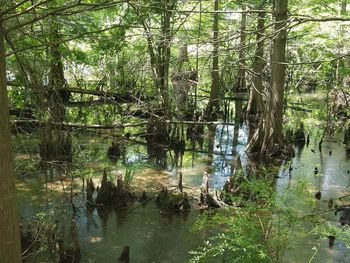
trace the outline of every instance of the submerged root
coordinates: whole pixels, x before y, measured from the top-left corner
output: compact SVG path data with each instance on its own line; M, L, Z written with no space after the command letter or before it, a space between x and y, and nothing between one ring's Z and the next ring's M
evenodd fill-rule
M158 194L156 198L156 203L158 208L163 211L169 213L184 213L188 212L191 208L190 202L188 197L186 193L169 191L167 188L163 188Z
M72 149L72 142L71 137L69 132L56 130L49 130L47 129L43 135L41 139L40 148L40 155L43 161L51 161L55 160L57 161L72 162L72 158L73 154Z
M101 186L97 192L97 195L94 203L98 205L102 205L111 207L115 208L122 207L126 207L133 202L134 198L133 192L124 186L124 181L120 178L117 179L117 185L107 180L107 173L105 168L103 175ZM86 190L89 191L91 190Z
M124 143L123 139L119 138L121 139L112 141L111 147L110 145L107 152L107 154L108 158L112 161L118 161L121 157L125 156L126 149Z
M128 245L124 247L122 252L119 258L118 257L119 262L128 263L129 261L130 248Z
M226 207L227 205L217 194L213 195L202 191L199 198L199 202L197 204L197 208L202 209L215 208L219 208Z

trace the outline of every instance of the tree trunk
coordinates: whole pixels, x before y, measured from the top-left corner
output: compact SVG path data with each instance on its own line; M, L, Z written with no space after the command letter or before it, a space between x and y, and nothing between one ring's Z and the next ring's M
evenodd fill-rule
M180 47L179 52L177 68L177 72L185 71L186 70L190 70L185 68L184 69L185 65L184 64L189 62L188 53L188 49L187 44L184 44L184 45Z
M259 124L259 128L247 146L247 150L250 154L257 153L263 158L276 155L281 153L281 149L283 146L283 134L282 130L283 116L283 101L284 93L285 71L285 64L286 60L285 56L286 50L286 34L287 12L288 0L274 0L274 7L276 20L275 25L275 31L277 34L274 41L273 48L272 73L272 82L267 99L267 106L262 120Z
M154 86L157 91L160 91L160 87L158 77L159 74L158 71L157 52L154 47L154 40L152 34L152 33L148 28L145 22L146 21L142 21L143 27L146 33L147 37L147 45L150 58L150 62L152 70L152 75Z
M51 21L50 28L51 40L53 44L50 45L50 77L49 86L53 92L48 94L50 94L49 99L52 103L50 103L50 109L51 117L53 122L63 122L65 118L65 110L64 103L67 98L66 98L64 90L65 88L65 80L61 53L60 49L60 45L56 43L60 40L59 34L58 23L54 16Z
M347 0L342 0L341 5L341 15L346 15L347 13Z
M15 184L15 179L12 162L13 162L10 140L9 119L9 112L6 79L6 63L4 41L4 29L1 21L1 15L0 17L0 128L0 164L1 170L0 177L1 175L0 188L0 248L1 262L8 263L16 263L21 262L21 254L19 230L16 207Z
M261 11L258 15L257 33L256 40L256 48L254 61L253 68L254 73L253 80L253 86L250 91L250 95L247 110L247 115L255 115L263 113L263 103L262 98L263 86L262 75L265 64L263 59L264 55L264 31L265 13ZM261 6L261 10L263 10L263 6Z
M171 45L172 31L171 27L172 23L171 18L172 20L173 11L176 7L176 1L165 1L161 7L162 12L160 16L161 23L160 24L161 29L159 43L157 43L150 28L142 14L141 10L137 6L133 5L131 6L137 11L141 18L141 22L145 31L147 35L147 43L148 51L150 56L150 60L152 71L153 82L156 90L160 93L162 101L163 106L168 116L170 115L171 111L170 107L169 90L169 69L171 53Z
M171 51L171 19L172 13L168 10L168 6L167 4L163 14L162 33L161 50L160 59L161 57L160 70L161 92L163 100L164 106L168 114L170 113L169 86L169 70Z
M211 80L212 78L210 96L208 104L206 111L207 111L207 119L210 121L217 119L217 115L220 109L219 100L220 87L219 78L219 43L218 39L219 33L219 13L217 12L219 9L219 0L214 0L214 8L213 31L213 40L212 63Z
M49 88L47 91L47 100L49 104L50 119L48 123L41 132L40 153L42 160L46 161L50 161L54 160L72 162L72 144L70 134L59 129L54 129L53 123L64 123L66 112L65 103L69 101L70 96L70 92L66 85L63 66L62 57L60 46L58 43L60 39L59 30L60 27L56 17L52 17L50 21L50 39L52 44L49 45L50 67Z
M236 83L236 91L237 93L244 90L246 86L246 80L245 75L246 73L245 68L246 64L245 55L244 49L245 51L246 33L245 34L246 26L246 15L245 10L246 12L246 7L243 3L242 9L243 13L241 15L240 37L239 56L239 66L238 75Z

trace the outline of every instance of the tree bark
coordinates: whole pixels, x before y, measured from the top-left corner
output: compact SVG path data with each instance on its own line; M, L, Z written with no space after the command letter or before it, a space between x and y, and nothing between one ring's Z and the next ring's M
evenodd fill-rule
M262 98L263 86L262 75L265 64L263 59L264 55L264 32L265 12L259 12L258 15L257 31L256 42L256 48L254 61L253 68L254 73L253 80L253 86L250 91L250 95L247 110L247 115L255 115L263 113L263 103ZM263 4L260 9L263 10Z
M219 9L219 0L214 0L214 6L213 29L213 36L212 40L213 44L212 59L211 84L211 89L210 96L208 104L206 111L207 111L207 119L210 121L217 119L217 114L220 110L219 99L220 88L219 77L219 43L218 39L219 35L219 13L217 12Z
M156 90L160 93L162 101L163 106L169 118L171 114L171 106L169 92L169 71L171 52L171 41L173 33L172 30L172 23L173 11L176 7L177 1L173 0L162 1L160 8L161 11L160 16L160 37L157 42L151 31L150 27L147 23L146 19L150 19L147 14L143 14L140 7L129 2L130 5L135 9L145 31L147 36L147 46L150 57L150 60L152 71L153 82ZM160 10L156 9L157 13Z
M13 167L13 161L10 141L9 118L9 112L6 79L6 63L4 41L4 28L1 21L1 15L0 17L0 128L0 167L1 169L0 178L0 248L1 262L8 263L16 263L21 262L21 254L19 228L16 207L15 184L15 179Z
M287 36L286 28L287 18L288 0L274 0L275 20L276 18L275 27L275 32L277 32L273 45L272 76L271 88L268 91L267 103L263 118L259 124L259 128L247 146L247 152L251 154L255 153L259 153L262 158L275 155L280 154L283 147L283 134L282 130L283 118L283 102L284 92L286 52L286 34Z
M347 13L347 0L342 0L341 5L341 15L346 15Z
M160 56L161 60L159 65L161 74L160 73L161 88L162 96L165 109L168 111L168 116L170 113L169 84L169 69L170 65L171 47L171 36L172 38L171 29L171 19L172 15L171 10L175 7L166 3L163 16L162 31L161 52Z
M59 27L58 22L54 16L51 20L50 28L50 32L53 44L50 45L50 79L49 86L52 91L51 95L49 99L52 103L50 105L50 109L51 117L53 122L63 122L65 118L66 111L64 105L64 98L61 96L65 91L70 92L66 88L61 51L60 50L60 45L55 43L59 42Z
M239 57L239 67L237 81L235 87L236 85L236 93L240 92L244 90L246 86L246 77L245 79L246 72L245 68L246 64L245 55L244 49L245 51L246 33L245 34L246 26L246 15L245 10L246 12L246 7L243 3L242 9L243 13L241 15L240 36Z

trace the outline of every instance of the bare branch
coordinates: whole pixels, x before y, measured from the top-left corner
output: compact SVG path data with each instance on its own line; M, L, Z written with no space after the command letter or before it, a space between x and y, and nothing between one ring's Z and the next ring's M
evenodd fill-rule
M123 25L117 24L112 26L92 31L85 32L69 38L60 40L61 41L54 41L41 44L24 47L22 48L14 49L13 48L11 52L6 53L6 57L22 52L29 50L46 47L50 45L54 45L66 43L83 37L86 36L92 35L103 32L111 30L117 28L144 28L142 27L137 26Z
M4 21L5 21L22 15L28 13L38 7L44 4L46 4L52 1L53 0L47 0L45 1L39 2L33 5L18 13L13 14L13 15L6 16L1 20Z
M87 11L94 11L99 10L113 6L120 3L124 3L125 1L124 0L118 1L107 0L101 3L95 4L93 4L81 3L81 0L76 0L75 2L70 4L61 6L47 11L47 12L36 17L23 22L6 29L5 32L6 34L19 28L29 25L53 15L57 15L61 16L66 15L70 15ZM63 13L64 11L71 10L74 8L79 7L85 7L83 6L88 7L88 9L84 9L74 10L72 12L68 13ZM45 0L48 1L52 1L50 0ZM45 2L40 2L43 3Z
M6 34L19 28L32 24L45 18L68 9L73 8L79 5L80 4L80 0L78 0L78 1L74 3L69 5L65 5L54 9L46 13L29 20L18 24L7 29L5 31Z
M303 18L295 17L294 20L295 24L290 27L294 27L304 23L311 22L348 22L350 21L350 17L334 17L316 18Z
M3 16L14 10L24 4L30 0L24 0L15 5L5 10L0 13L0 16Z

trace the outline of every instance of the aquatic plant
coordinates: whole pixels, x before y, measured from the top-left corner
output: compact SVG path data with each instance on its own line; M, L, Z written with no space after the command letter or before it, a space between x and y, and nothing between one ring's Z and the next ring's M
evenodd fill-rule
M233 206L225 211L217 212L208 216L208 213L203 215L198 219L193 231L200 232L207 232L212 231L216 233L206 240L203 245L198 250L188 252L193 255L189 262L229 262L282 262L286 252L291 249L297 241L310 235L315 235L325 239L329 238L334 242L333 238L335 237L349 245L350 230L344 230L336 226L325 223L320 214L312 212L315 206L315 200L307 190L307 185L304 181L299 181L283 192L276 192L271 181L262 178L258 178L242 185L245 192L248 191L254 192L255 198L247 198L243 195L238 197L240 206ZM317 251L312 255L310 255L310 261L312 261Z

